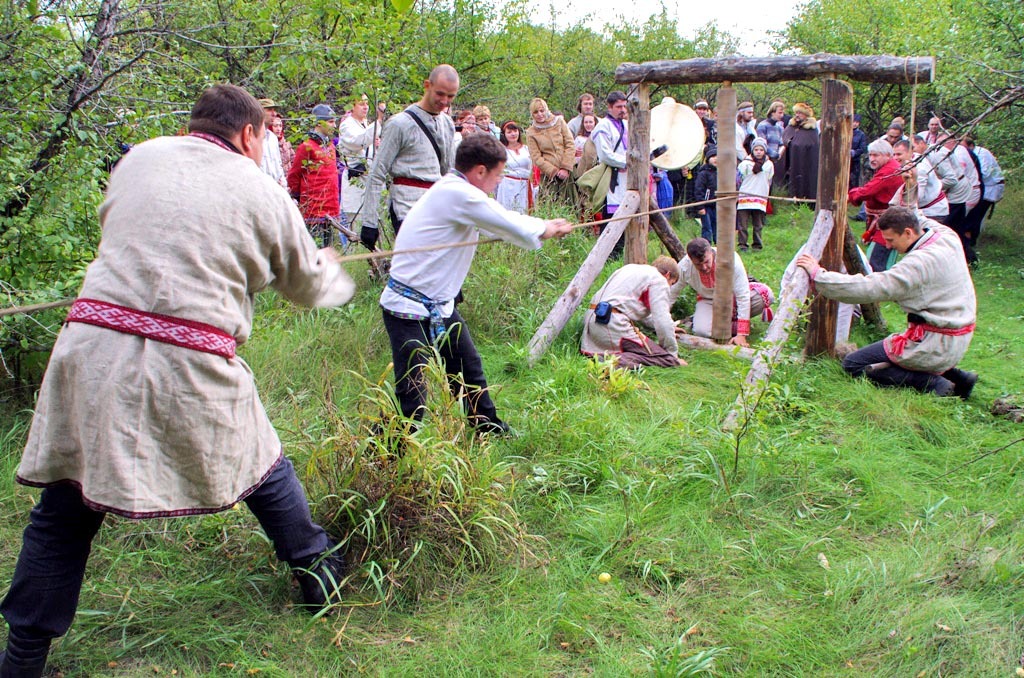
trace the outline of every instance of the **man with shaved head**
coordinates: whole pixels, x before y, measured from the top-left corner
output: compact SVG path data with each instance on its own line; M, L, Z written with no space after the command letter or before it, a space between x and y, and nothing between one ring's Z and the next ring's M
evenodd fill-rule
M459 75L451 65L443 64L433 69L423 84L423 95L420 101L391 118L382 130L381 141L369 177L366 197L363 207L364 217L359 239L370 249L375 248L379 235L379 217L380 199L387 177L391 177L388 210L396 235L411 207L433 184L441 179L451 168L454 131L454 122L444 111L450 106L459 89Z

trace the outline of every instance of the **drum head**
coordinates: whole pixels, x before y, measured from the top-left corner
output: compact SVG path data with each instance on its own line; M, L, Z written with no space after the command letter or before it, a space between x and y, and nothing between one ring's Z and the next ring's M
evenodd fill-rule
M668 151L653 160L652 164L659 169L674 170L696 165L702 158L705 142L705 128L700 118L690 107L679 103L670 97L665 97L659 105L652 107L650 112L651 150L663 145L668 145Z

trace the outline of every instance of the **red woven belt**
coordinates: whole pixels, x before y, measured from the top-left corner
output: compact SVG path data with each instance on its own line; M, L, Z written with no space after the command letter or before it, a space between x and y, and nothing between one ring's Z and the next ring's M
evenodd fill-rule
M393 184L415 187L424 189L428 189L435 183L418 179L406 177L395 177L393 180Z
M902 356L908 341L918 342L922 341L926 333L936 333L951 336L961 336L972 333L977 325L973 324L960 328L941 328L929 324L917 323L909 323L907 330L901 334L896 334L891 337L891 356Z
M94 299L80 298L74 302L65 322L77 322L105 328L201 352L213 354L230 359L235 357L236 343L234 337L215 327L202 323L138 310Z

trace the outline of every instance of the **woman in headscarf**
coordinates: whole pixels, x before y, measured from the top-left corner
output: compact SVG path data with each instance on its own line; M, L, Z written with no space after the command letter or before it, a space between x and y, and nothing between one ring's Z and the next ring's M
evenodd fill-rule
M533 122L527 131L527 144L532 161L539 170L541 175L538 197L558 200L575 205L576 199L575 184L571 175L575 162L575 146L573 137L564 120L559 116L554 116L543 99L535 97L530 104L530 111Z
M796 103L793 108L793 116L783 135L783 159L788 175L789 196L797 198L816 199L819 155L819 135L812 108L804 103Z

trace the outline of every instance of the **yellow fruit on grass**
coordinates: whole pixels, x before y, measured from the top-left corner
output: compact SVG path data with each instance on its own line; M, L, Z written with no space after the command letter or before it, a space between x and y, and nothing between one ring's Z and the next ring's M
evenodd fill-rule
M601 583L607 583L611 581L611 576L608 572L604 572L598 575L598 581Z

